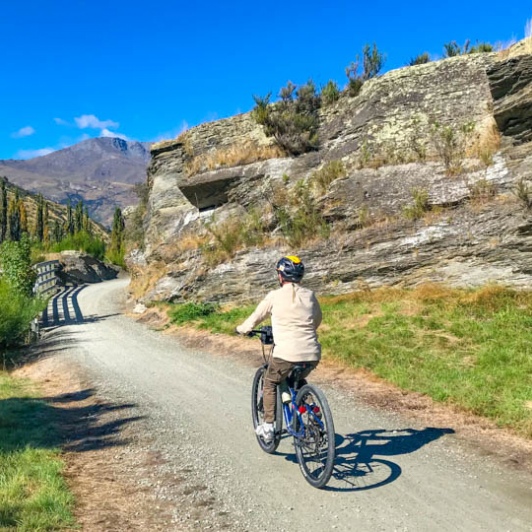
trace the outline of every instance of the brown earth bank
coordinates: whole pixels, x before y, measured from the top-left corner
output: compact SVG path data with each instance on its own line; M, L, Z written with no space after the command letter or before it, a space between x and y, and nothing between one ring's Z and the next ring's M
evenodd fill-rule
M154 466L162 463L163 458L150 450L150 436L142 428L142 420L136 416L133 406L128 404L110 404L102 398L81 369L57 357L40 356L14 372L15 376L29 378L38 382L46 398L57 411L57 428L63 437L67 480L76 498L75 516L82 530L92 531L185 530L184 525L175 521L176 506L161 496L165 485L180 483L180 478L158 478ZM430 426L445 426L455 431L454 435L481 455L490 456L507 467L532 472L532 441L526 440L505 429L498 428L489 420L463 412L450 405L438 404L421 394L402 391L362 370L356 370L325 360L313 374L312 381L334 386L376 408L391 411ZM193 329L170 326L166 317L151 308L137 319L153 328L178 337L183 345L210 352L215 356L233 357L244 364L257 366L260 361L256 344L242 338L211 334ZM202 518L202 508L194 504L185 488L177 512L191 516L196 523Z

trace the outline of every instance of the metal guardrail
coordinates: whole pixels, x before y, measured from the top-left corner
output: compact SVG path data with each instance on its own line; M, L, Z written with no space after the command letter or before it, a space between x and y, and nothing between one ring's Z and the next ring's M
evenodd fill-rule
M47 297L56 293L59 289L59 277L56 275L60 267L60 262L57 260L53 260L35 264L34 267L37 272L37 278L33 288L33 292L38 295Z

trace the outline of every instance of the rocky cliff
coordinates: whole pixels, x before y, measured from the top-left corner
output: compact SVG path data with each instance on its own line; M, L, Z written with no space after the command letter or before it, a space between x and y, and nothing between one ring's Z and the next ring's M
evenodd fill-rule
M386 285L413 285L431 280L466 287L491 282L530 288L532 280L532 53L520 43L513 52L466 55L397 70L366 82L355 98L345 94L334 104L320 108L319 149L296 157L285 156L248 113L193 128L178 138L153 145L148 175L150 194L145 221L145 249L132 252L128 263L133 273L135 294L145 300L178 300L190 297L219 301L255 299L275 285L273 267L280 254L298 253L307 265L306 283L321 293L337 293Z

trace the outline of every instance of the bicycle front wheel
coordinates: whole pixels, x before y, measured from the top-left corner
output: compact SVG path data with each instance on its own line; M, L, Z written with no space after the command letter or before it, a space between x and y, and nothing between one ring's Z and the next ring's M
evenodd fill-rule
M252 388L252 400L251 404L253 425L254 429L264 422L263 393L264 382L267 366L264 366L258 369L254 377ZM264 452L271 454L276 450L280 442L282 427L282 406L280 401L279 392L277 389L276 398L276 418L274 422L274 437L272 441L267 443L262 437L257 436L257 441Z
M326 398L322 391L313 385L306 384L299 391L296 397L297 412L293 419L293 429L300 436L294 436L295 450L301 471L304 477L313 487L320 488L324 487L330 479L333 471L336 451L335 446L335 433L332 415Z

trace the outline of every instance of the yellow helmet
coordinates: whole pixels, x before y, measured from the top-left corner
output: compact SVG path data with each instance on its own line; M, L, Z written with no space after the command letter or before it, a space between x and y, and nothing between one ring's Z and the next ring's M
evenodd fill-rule
M277 272L281 275L284 280L297 283L300 282L303 277L305 269L304 265L300 258L294 255L282 257L278 262L276 268Z

